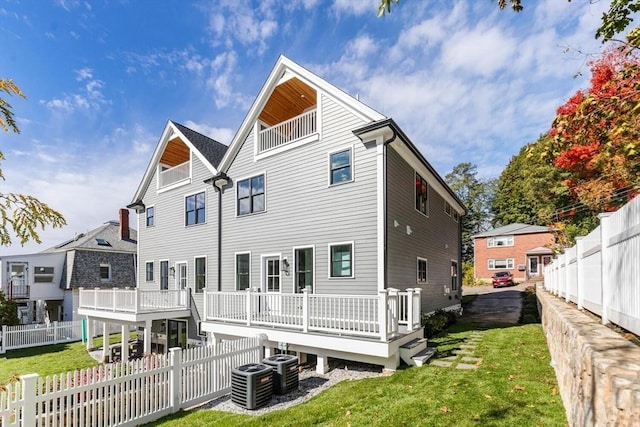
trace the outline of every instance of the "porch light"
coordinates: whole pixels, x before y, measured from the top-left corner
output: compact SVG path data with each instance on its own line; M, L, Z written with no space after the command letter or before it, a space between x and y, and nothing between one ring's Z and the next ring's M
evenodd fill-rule
M170 271L170 276L175 277L175 268L173 265L171 268L170 266L169 273Z
M282 259L281 271L285 273L285 275L289 276L289 269L290 265L286 257Z

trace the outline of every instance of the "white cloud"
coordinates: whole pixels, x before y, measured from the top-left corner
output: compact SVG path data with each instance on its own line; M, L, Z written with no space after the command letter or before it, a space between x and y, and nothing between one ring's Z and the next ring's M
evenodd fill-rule
M185 126L226 145L230 143L235 133L235 129L225 128L219 128L203 123L197 123L190 120L185 122Z
M379 0L334 0L333 3L332 8L335 14L339 16L343 14L350 14L359 16L368 13L373 14L377 13L377 7L379 4Z

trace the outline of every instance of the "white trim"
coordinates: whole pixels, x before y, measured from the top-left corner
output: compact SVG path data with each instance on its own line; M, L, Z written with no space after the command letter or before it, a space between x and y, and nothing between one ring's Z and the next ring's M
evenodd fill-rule
M249 259L248 266L249 266L248 277L249 279L248 288L251 288L251 257L252 254L251 251L242 251L240 252L235 252L233 261L234 263L234 291L239 291L238 287L237 278L237 256L240 255L249 255Z
M160 194L181 187L191 184L191 179L190 177L176 182L170 185L160 188L157 189L157 193Z
M450 204L445 200L444 203L444 210L445 214L449 216L450 218L452 215L452 208ZM448 207L448 212L447 210Z
M159 289L162 290L162 267L161 269L162 262L166 262L167 264L167 291L169 287L170 269L170 260L168 259L159 259L158 262L159 269L158 272L158 281Z
M207 224L208 207L208 192L206 187L199 190L184 194L183 199L182 211L183 213L183 228L189 228L193 227ZM204 192L204 203L205 203L204 207L205 211L204 218L204 222L195 222L197 223L187 225L187 221L186 200L187 197L194 196L199 194ZM196 205L194 213L196 214L196 220L197 218L197 207Z
M490 258L488 259L487 260L487 266L488 270L513 270L515 265L514 258ZM505 261L506 263L506 267L495 267L495 262L496 260ZM493 261L493 267L490 266ZM509 264L511 264L511 267L509 267Z
M254 139L254 161L256 161L276 155L298 147L306 145L312 142L320 141L320 135L318 131L314 133L298 139L291 142L286 143L278 147L264 152L259 154L257 153L258 149L258 138L257 133Z
M197 268L196 259L203 258L205 259L205 272L204 270L205 285L201 293L204 292L207 287L208 283L207 279L208 277L208 256L206 255L202 255L198 256L194 256L193 259L193 272L194 282L193 289L194 293L198 293L197 290L197 273L196 266Z
M113 279L112 274L112 267L110 263L101 263L99 264L100 272L100 281L103 283L107 283L112 282ZM102 273L101 271L103 267L107 267L108 269L108 278L102 278ZM34 274L35 277L35 272ZM35 283L35 278L34 281ZM35 271L35 267L34 270Z
M343 242L336 242L328 243L328 279L332 280L351 279L355 279L355 246L354 241L345 241ZM341 245L351 245L351 276L344 276L332 277L332 257L331 246L338 246Z
M344 147L327 152L327 187L334 187L349 183L355 182L354 151L355 152L353 144ZM334 154L343 152L345 151L349 151L351 179L337 183L332 183L331 180L332 175L331 162L331 156Z
M451 287L451 291L458 291L460 290L461 282L461 274L460 268L461 266L457 259L451 259L451 263L455 263L456 265L456 289L453 289L453 287ZM453 277L454 276L450 277L453 278Z
M513 235L500 235L498 236L491 236L487 238L487 248L508 247L512 247L515 243L515 239ZM496 244L494 243L498 241L501 239L508 239L512 240L510 244L500 244ZM495 244L490 244L492 242Z
M428 284L429 282L429 277L428 259L426 258L420 257L416 257L416 283L419 284ZM420 282L419 277L419 265L420 261L424 261L425 263L425 280Z
M414 191L413 206L415 210L425 217L429 218L430 206L430 198L429 189L430 185L427 179L422 176L419 171L414 169L414 173L413 182ZM423 181L424 179L426 186L426 213L416 208L415 204L416 204L417 191L416 188L416 179L418 175Z
M154 260L145 261L144 279L145 283L151 283L155 282L155 265ZM150 263L152 264L152 274L153 278L150 280L147 279L147 264Z
M267 212L267 174L266 170L261 172L257 172L253 174L240 178L234 180L234 184L235 190L234 194L235 196L234 202L235 204L234 209L236 218L247 217L262 214ZM263 181L264 193L264 210L259 212L253 212L246 214L239 215L239 211L238 198L239 182L245 180L260 176L260 175L264 175Z
M179 283L180 273L179 269L181 265L185 265L185 275L186 273L185 282L185 290L188 286L188 261L184 260L180 260L182 261L175 261L173 267L175 268L174 277L174 289L177 290L181 289Z
M260 275L261 291L267 293L282 293L282 276L281 272L282 258L282 253L273 253L269 254L260 254ZM267 290L266 276L265 266L265 262L266 258L278 258L279 260L278 276L279 280L279 290L276 292Z
M387 181L385 163L386 165L386 152L387 148L384 143L384 137L380 135L375 138L376 148L376 174L377 180L376 184L377 234L376 236L377 240L377 283L378 291L384 291L386 286L385 282L385 278L387 266L385 260L386 234L385 236L386 224L386 189Z
M316 274L317 269L316 256L315 245L302 245L292 247L293 263L293 292L296 293L297 291L297 264L296 251L303 249L312 249L312 260L313 264L312 279L313 280L312 293L316 293L316 285L317 287Z

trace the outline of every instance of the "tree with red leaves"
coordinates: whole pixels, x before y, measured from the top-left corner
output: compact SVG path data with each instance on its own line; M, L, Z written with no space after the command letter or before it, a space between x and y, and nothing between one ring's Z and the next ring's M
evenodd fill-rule
M596 212L612 210L636 195L640 176L640 121L638 117L640 110L640 58L631 52L618 49L609 49L599 58L589 64L592 75L590 88L578 92L557 109L557 114L549 134L552 138L550 154L555 166L567 172L569 177L565 182L573 196Z

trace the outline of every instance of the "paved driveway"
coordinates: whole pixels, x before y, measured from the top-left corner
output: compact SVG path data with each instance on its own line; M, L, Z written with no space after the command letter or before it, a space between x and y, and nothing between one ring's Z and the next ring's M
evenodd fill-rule
M471 295L475 294L479 296L469 305L464 309L463 318L475 323L484 324L503 324L514 325L518 323L522 305L522 293L527 285L521 284L512 287L498 288L494 289L491 285L474 287L463 287L463 295Z

